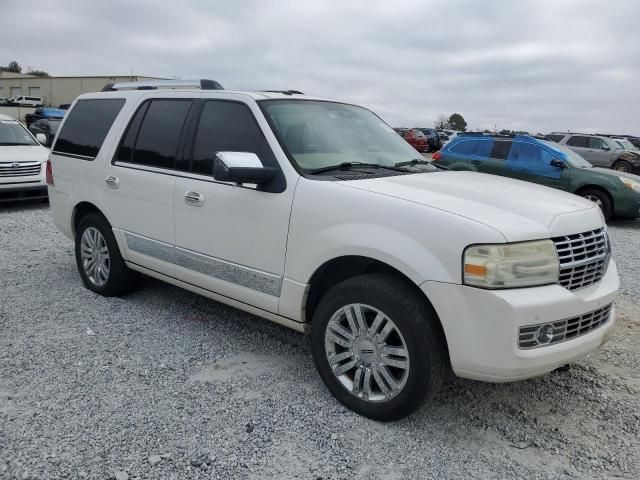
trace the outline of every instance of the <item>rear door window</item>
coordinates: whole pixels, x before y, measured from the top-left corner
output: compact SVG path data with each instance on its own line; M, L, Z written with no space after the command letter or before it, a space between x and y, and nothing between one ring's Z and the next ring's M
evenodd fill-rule
M68 117L65 122L52 149L53 153L85 160L93 160L97 155L114 121L125 103L125 99L88 99L78 101L72 110L68 113Z
M184 128L188 113L193 102L189 99L154 99L141 105L131 121L120 147L116 155L116 160L153 167L173 169L175 165L180 137Z
M569 146L584 148L587 148L589 144L589 137L575 135L570 137L566 143Z

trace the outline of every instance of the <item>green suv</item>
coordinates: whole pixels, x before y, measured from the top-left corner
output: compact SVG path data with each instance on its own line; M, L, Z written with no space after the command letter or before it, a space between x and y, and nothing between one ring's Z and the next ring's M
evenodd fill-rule
M570 192L596 202L601 208L606 219L615 216L635 218L640 216L640 176L609 169L597 168L569 148L552 142L527 136L507 136L476 134L461 134L456 137L432 157L434 161L453 170L468 170L504 176L540 184Z

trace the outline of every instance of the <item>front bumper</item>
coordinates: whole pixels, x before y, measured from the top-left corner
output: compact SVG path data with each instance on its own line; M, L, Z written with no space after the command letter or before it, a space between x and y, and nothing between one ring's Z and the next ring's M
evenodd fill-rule
M541 375L580 358L597 349L612 335L615 322L615 308L612 308L609 320L598 328L576 338L552 345L527 350L518 348L519 327L571 318L596 310L614 302L619 285L616 263L611 261L608 270L600 282L590 287L576 291L570 291L558 285L508 290L485 290L461 285L427 281L420 286L438 312L446 337L453 371L460 377L493 382L505 382L519 380Z
M48 195L45 174L45 166L44 163L40 166L40 171L38 175L20 176L5 176L0 179L0 202L9 202L22 200L39 199L47 198Z

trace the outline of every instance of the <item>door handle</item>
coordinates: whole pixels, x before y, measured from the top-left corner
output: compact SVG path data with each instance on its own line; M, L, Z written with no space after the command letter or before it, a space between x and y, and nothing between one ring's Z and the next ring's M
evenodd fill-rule
M470 163L474 165L481 165L482 163L482 161L478 160L471 160Z
M114 175L110 175L105 179L105 183L106 183L108 187L115 189L119 188L120 183L118 177L112 176Z
M187 191L184 196L184 200L186 204L193 206L202 206L204 203L204 197L201 193L193 191Z

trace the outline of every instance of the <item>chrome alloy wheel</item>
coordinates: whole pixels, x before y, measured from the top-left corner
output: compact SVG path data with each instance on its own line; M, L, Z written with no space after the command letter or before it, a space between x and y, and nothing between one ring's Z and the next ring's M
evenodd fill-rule
M110 267L110 256L106 241L97 228L89 227L83 233L80 246L82 263L84 271L91 283L98 287L102 287L107 281L109 277Z
M404 339L397 325L379 309L363 304L349 304L335 312L327 325L325 333L325 353L331 369L338 380L353 395L368 402L383 402L391 400L401 392L407 381L410 365L409 353Z
M601 199L594 195L588 194L584 196L584 198L593 202L601 209L603 208L603 205Z

